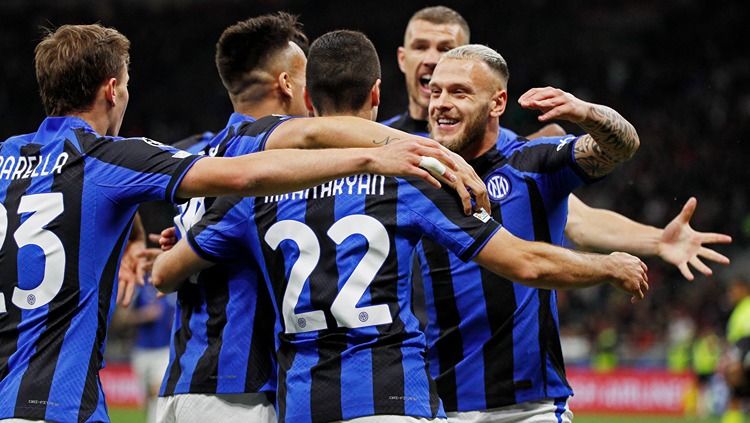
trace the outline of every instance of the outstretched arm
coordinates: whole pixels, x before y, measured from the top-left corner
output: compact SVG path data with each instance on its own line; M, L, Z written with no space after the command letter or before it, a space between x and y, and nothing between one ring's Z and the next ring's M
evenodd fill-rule
M503 228L496 232L474 259L480 265L495 273L528 286L547 289L566 289L587 287L607 282L632 295L631 301L635 302L643 298L648 289L646 265L636 257L623 253L614 253L607 255L581 253L544 243L526 241L516 237Z
M609 107L582 101L571 94L556 88L532 88L519 98L520 105L525 108L540 110L543 114L538 117L540 121L544 122L554 119L566 120L577 124L587 133L578 140L575 147L575 158L580 167L591 177L600 177L609 173L619 164L631 158L639 146L639 139L635 128L617 112Z
M579 249L589 251L624 251L642 256L658 256L663 260L676 266L686 279L693 281L694 277L687 264L709 277L713 271L701 261L700 257L722 264L728 264L730 259L703 245L715 243L731 243L731 237L725 234L697 232L690 225L690 220L697 206L697 201L693 196L688 200L679 214L663 229L639 223L612 211L590 207L573 195L569 196L568 220L565 229L566 237Z

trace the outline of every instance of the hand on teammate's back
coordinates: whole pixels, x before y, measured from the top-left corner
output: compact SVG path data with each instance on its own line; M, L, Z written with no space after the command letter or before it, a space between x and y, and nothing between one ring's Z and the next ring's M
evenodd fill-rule
M613 252L606 257L610 260L614 271L612 281L609 282L619 289L628 293L632 294L631 301L634 303L643 299L649 288L647 272L648 268L639 258L623 252Z

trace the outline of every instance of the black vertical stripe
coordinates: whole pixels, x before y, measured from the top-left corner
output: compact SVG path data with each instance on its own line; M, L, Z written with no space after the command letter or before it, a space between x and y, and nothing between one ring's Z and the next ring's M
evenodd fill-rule
M436 350L440 366L440 373L436 379L438 388L445 410L456 411L458 406L457 393L457 385L455 367L463 358L463 337L459 330L460 316L454 292L449 253L445 248L426 238L422 238L422 242L433 290L433 297L439 332L438 339L433 346Z
M404 334L404 325L399 317L398 290L398 259L395 242L397 231L397 210L398 182L392 178L386 178L384 195L365 195L365 215L373 217L383 224L389 234L390 251L376 278L370 286L371 300L372 304L388 304L393 321L390 325L377 326L380 335L372 349L372 370L374 414L405 415L404 392L405 376L403 370L403 354L401 350Z
M563 354L560 339L560 335L554 320L554 317L551 312L549 317L546 321L548 337L548 343L547 348L550 360L554 370L565 385L569 387L567 380ZM552 301L556 301L556 296L550 294L550 298L548 301L551 310Z
M290 369L294 361L296 355L296 351L291 345L282 343L277 353L278 368L277 371L277 390L276 394L277 408L277 417L279 423L286 423L286 401L287 389L286 385L287 381L287 370Z
M0 287L5 299L6 313L0 313L0 380L4 379L10 371L8 362L11 355L16 352L19 334L18 327L21 320L21 309L12 303L12 294L18 280L17 258L18 254L18 246L12 236L21 224L21 216L17 213L21 197L25 194L31 182L31 178L12 180L6 190L5 198L3 202L7 215L7 224L4 242L0 251ZM26 148L30 149L32 154L36 148L36 154L28 155L38 155L39 145L29 144Z
M98 304L97 330L96 337L91 353L79 413L79 422L87 421L97 408L99 397L99 371L102 365L104 345L106 337L108 319L113 292L116 282L117 272L122 252L130 234L133 217L120 235L112 252L108 258L98 285L99 289Z
M296 352L289 342L285 331L283 315L281 317L284 292L288 282L286 271L285 258L281 249L272 250L265 240L265 235L268 229L277 222L278 204L272 201L266 204L262 197L256 197L253 209L255 221L258 232L259 241L273 291L269 294L273 296L278 308L277 313L281 323L280 344L279 349L276 354L277 360L277 389L276 396L277 418L279 422L285 422L286 410L287 381L286 377L288 369L292 366L295 358Z
M169 396L174 395L176 386L182 374L182 369L180 363L181 358L186 351L187 344L192 337L192 332L189 325L193 312L201 307L202 302L200 295L199 287L195 284L188 282L182 284L177 293L177 299L180 309L180 317L179 315L180 327L173 334L174 358L167 370L168 377L165 386L163 396Z
M428 323L428 319L426 301L426 294L424 288L424 282L421 271L421 262L416 250L421 249L421 244L418 244L412 253L411 285L412 289L411 301L412 313L416 316L419 321L419 330L424 332ZM438 394L437 382L432 377L429 367L429 362L425 359L426 369L426 376L430 384L430 397L431 415L436 416L440 405L440 398Z
M491 337L483 346L484 375L485 383L485 400L487 408L492 408L514 404L516 385L525 385L530 381L514 381L514 374L515 361L514 356L513 333L514 322L513 313L517 306L514 289L513 282L481 268L480 270L482 285Z
M415 252L412 256L412 267L411 274L412 292L411 299L412 313L419 319L419 328L423 333L428 322L428 317L426 313L426 302L424 287L424 283L421 272L421 263L418 254Z
M342 420L341 397L341 353L347 348L346 328L339 328L330 308L338 293L337 282L339 278L335 242L326 235L327 230L335 223L335 196L320 199L307 199L305 221L317 235L320 246L320 259L309 279L309 285L312 308L316 310L322 310L325 314L328 329L319 332L318 342L318 363L311 368L311 414L315 422L317 415L329 420Z
M192 376L190 392L216 393L218 377L219 354L223 345L223 331L227 321L226 310L229 302L228 273L227 265L217 265L199 272L198 279L198 285L206 304L206 310L207 316L206 327L207 347L197 362Z
M54 176L50 192L62 192L64 211L47 225L46 229L54 233L60 240L64 248L65 260L65 274L61 289L48 305L46 324L35 345L35 351L29 361L28 367L22 378L19 388L15 413L33 419L44 419L49 395L57 363L65 336L79 307L80 290L78 274L80 239L80 224L84 162L80 155L70 142L66 142L63 149L69 156L68 162L61 173ZM84 390L84 398L91 393ZM93 396L99 396L96 391Z
M251 343L249 351L245 388L246 392L257 392L271 377L274 370L273 356L274 340L274 319L275 315L271 302L268 291L261 277L258 280L256 308L253 320L253 329Z
M551 308L551 294L550 290L538 289L539 310L538 314L539 336L538 340L539 344L543 383L546 396L549 376L547 372L547 357L554 363L553 367L565 383L565 373L561 347ZM535 240L550 243L551 239L547 213L541 193L536 183L532 178L526 177L525 180L528 190L534 230Z
M514 320L513 315L517 305L513 282L488 271L480 267L481 281L490 332L490 338L483 346L484 375L485 385L484 389L486 406L492 408L508 405L516 403L515 396L516 384L525 384L529 381L514 381L514 374L515 361L514 356L513 334ZM502 209L499 204L493 204L492 217L499 222L503 222Z

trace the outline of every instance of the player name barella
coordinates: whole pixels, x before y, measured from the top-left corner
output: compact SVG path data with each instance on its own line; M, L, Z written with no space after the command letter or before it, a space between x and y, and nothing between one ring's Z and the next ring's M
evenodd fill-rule
M39 176L46 176L53 173L61 173L63 167L66 163L68 159L68 154L64 152L59 154L56 158L51 158L52 154L40 156L24 156L16 157L10 156L8 157L0 156L0 179L7 179L11 180L22 179Z
M360 174L327 182L312 188L285 194L264 197L264 203L277 202L285 200L308 199L317 199L340 195L384 195L385 176L380 175L364 174Z

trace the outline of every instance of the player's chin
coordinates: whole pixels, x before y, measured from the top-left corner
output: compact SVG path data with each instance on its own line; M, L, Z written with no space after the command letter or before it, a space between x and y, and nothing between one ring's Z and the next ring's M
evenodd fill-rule
M445 147L453 151L453 146L457 145L457 141L460 137L453 135L449 135L442 133L437 132L433 130L431 134L431 138L438 142Z

